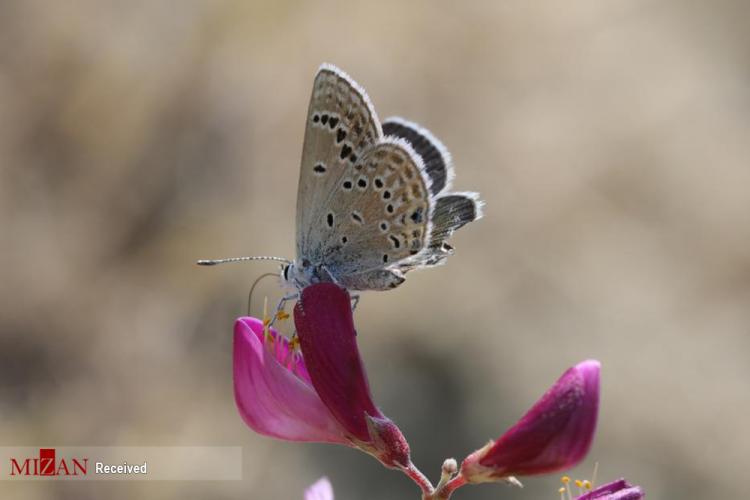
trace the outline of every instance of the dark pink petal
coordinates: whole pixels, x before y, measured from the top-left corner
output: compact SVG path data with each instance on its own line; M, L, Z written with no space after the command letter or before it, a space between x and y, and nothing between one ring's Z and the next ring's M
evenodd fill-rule
M304 288L294 311L295 323L298 333L302 352L313 384L321 399L335 417L350 434L364 442L370 441L366 415L379 418L383 416L373 403L365 373L357 346L349 293L333 283L321 283Z
M333 488L327 477L322 477L305 490L304 496L304 500L334 500Z
M470 481L478 482L513 476L523 476L547 473L570 468L582 460L589 450L595 430L598 412L600 363L590 359L568 369L560 378L524 416L500 438L469 456L462 466Z
M320 398L341 425L351 437L354 445L372 454L388 466L406 466L409 462L409 447L399 429L379 411L373 402L363 364L357 346L349 293L334 283L320 283L305 287L294 311L295 323L299 337L301 348L312 383Z
M639 500L645 498L645 494L639 486L632 486L624 479L620 479L601 486L581 496L577 497L577 500Z
M245 423L258 433L277 438L296 441L311 441L347 444L340 426L327 409L315 392L308 378L307 371L300 357L293 358L287 340L272 331L274 340L263 342L263 323L256 318L244 317L235 321L234 336L234 388L236 405Z

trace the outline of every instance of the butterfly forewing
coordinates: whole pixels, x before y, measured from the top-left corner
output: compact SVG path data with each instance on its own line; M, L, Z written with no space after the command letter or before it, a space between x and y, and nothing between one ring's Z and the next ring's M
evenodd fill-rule
M381 126L367 95L353 80L340 70L330 65L323 65L316 74L307 117L298 191L296 224L297 228L297 256L318 257L322 249L322 239L326 236L323 231L330 228L327 208L335 197L340 195L336 188L346 175L351 175L354 166L361 157L364 150L379 141L382 136Z

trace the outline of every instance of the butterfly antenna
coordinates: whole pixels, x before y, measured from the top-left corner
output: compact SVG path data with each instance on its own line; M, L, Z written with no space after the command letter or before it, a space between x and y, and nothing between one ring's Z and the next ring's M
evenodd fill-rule
M252 296L255 288L262 279L266 277L273 276L279 277L279 274L268 272L270 273L265 273L256 278L251 287L248 296L247 315L250 316Z
M260 260L268 260L280 262L288 264L293 263L288 259L279 257L269 256L248 256L246 257L240 257L220 259L200 260L196 261L197 265L206 266L211 266L226 263Z

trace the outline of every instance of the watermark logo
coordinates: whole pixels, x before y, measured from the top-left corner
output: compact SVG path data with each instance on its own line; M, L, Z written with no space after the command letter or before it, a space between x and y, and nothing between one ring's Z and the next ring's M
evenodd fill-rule
M88 471L88 457L69 457L56 459L56 448L40 448L38 457L30 457L24 458L10 457L10 476L73 476L86 475Z
M85 447L77 446L49 446L43 447L0 447L0 481L71 480L117 481L130 480L140 481L161 480L195 481L216 480L240 480L242 476L242 448L233 446L118 447L102 446Z

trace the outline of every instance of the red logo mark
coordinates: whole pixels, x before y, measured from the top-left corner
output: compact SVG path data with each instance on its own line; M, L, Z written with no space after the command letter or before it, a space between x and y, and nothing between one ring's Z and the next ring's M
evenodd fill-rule
M15 458L10 458L10 476L75 476L87 474L88 458L64 458L56 459L56 448L43 448L39 450L39 458L26 458L21 461Z

